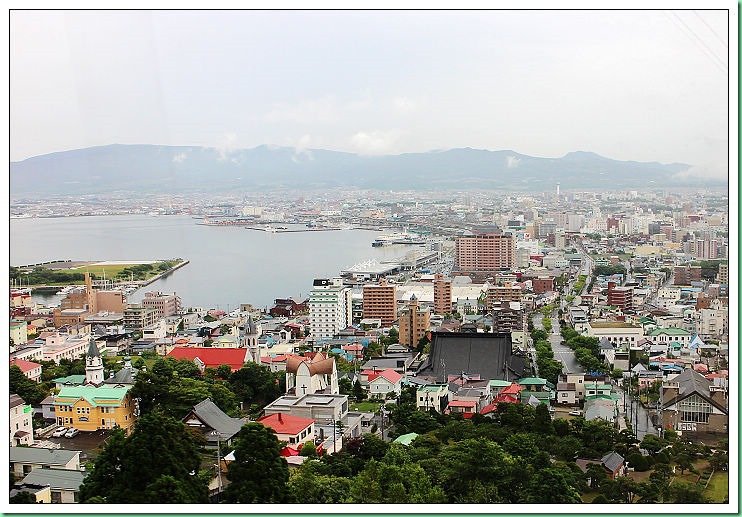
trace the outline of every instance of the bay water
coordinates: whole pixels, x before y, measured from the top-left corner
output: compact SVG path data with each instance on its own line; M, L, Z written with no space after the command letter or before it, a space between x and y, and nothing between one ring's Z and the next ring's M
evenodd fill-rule
M350 230L275 233L247 229L241 226L208 226L189 216L122 215L49 218L10 219L10 266L26 265L55 260L106 261L130 261L182 258L191 261L188 265L128 296L129 302L139 302L147 291L175 292L181 297L183 305L232 310L243 302L265 309L271 307L275 298L306 298L311 289L314 278L329 278L357 263L373 259L380 261L398 258L414 247L403 245L372 247L371 243L380 232L354 229ZM52 305L58 304L59 296L41 297L34 293L34 300Z

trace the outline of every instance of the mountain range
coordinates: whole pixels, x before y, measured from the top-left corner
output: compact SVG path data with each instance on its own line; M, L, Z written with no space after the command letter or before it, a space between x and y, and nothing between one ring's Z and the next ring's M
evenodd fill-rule
M176 193L197 191L214 193L240 190L267 189L288 189L311 190L342 187L391 190L494 189L509 191L537 191L554 190L558 182L562 189L602 189L607 190L709 185L707 180L696 179L684 173L691 167L681 163L663 164L655 162L618 161L589 152L571 152L560 158L532 157L508 150L492 151L467 148L383 156L366 156L344 152L316 149L298 151L294 148L262 145L251 149L226 151L213 148L191 146L131 145L115 144L48 154L10 163L10 196L57 194L61 195L92 194L116 191Z

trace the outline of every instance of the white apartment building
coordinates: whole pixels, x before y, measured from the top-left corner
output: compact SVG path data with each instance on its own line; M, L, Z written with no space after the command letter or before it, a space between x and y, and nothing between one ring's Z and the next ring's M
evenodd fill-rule
M705 308L696 312L695 318L696 322L696 330L699 336L706 338L712 338L717 337L724 333L728 326L728 308Z
M309 316L311 336L315 339L323 339L332 338L342 330L352 323L352 290L348 287L344 287L341 278L315 279L309 295Z
M609 342L615 346L625 345L632 346L636 345L644 336L644 332L642 326L637 326L622 322L604 321L606 322L595 321L589 323L585 326L585 330L588 336L595 337L602 340L604 337Z

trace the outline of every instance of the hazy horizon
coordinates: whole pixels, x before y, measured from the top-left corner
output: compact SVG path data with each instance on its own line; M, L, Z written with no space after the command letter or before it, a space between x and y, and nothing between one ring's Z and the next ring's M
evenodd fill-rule
M309 149L325 149L367 155L391 155L461 148L512 151L529 156L560 157L575 151L592 152L614 160L690 164L696 177L728 176L729 134L729 22L727 10L714 10L416 11L72 11L14 10L10 12L10 160L15 161L56 152L113 144L138 144L212 147L225 154L262 145L292 147L300 154Z

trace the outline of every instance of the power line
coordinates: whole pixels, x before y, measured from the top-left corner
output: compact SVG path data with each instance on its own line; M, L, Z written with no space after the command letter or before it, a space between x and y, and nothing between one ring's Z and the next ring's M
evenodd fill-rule
M699 48L722 73L727 74L728 70L727 66L705 43L683 20L674 13L667 14L668 16L673 23ZM682 30L678 24L679 22L687 30Z
M722 45L726 48L728 48L728 45L706 21L699 15L697 11L694 10L692 11L701 21L716 37Z

